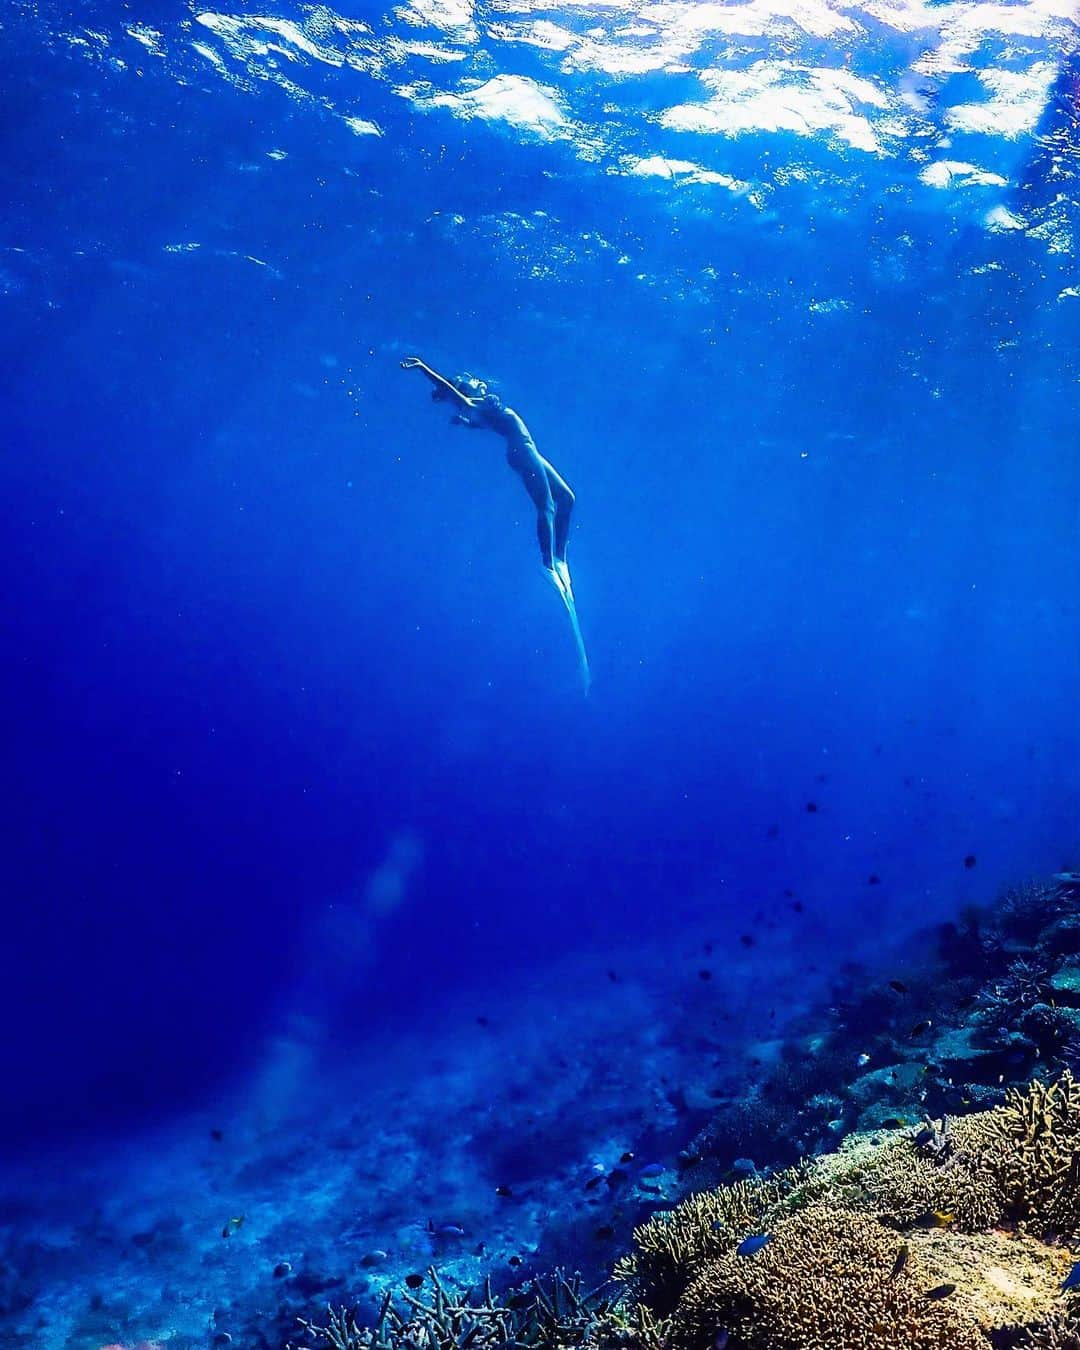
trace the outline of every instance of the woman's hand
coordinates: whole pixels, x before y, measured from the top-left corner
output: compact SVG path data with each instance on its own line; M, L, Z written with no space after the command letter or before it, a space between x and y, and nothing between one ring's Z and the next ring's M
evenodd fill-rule
M400 362L400 367L405 370L420 368L423 364L420 359L414 356L404 358Z

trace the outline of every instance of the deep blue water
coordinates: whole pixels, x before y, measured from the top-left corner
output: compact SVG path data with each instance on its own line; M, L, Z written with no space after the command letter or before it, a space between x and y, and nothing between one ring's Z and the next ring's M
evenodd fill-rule
M327 1044L369 1046L395 1026L415 1035L445 1002L508 986L574 954L636 947L660 961L684 928L710 926L733 951L745 933L765 991L774 943L797 944L808 969L859 955L1077 855L1080 503L1074 24L1067 6L480 5L422 0L410 6L271 4L230 15L179 3L9 4L0 30L4 201L0 261L6 571L2 699L8 716L1 1131L7 1144L115 1130L209 1100L253 1064L282 1018L304 1009ZM578 494L571 560L595 684L583 698L564 613L538 567L529 505L495 438L458 431L398 361L408 354L492 379Z

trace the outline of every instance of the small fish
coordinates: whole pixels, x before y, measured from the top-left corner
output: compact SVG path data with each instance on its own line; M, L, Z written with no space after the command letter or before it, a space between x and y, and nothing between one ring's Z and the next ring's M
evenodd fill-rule
M584 1183L584 1190L589 1191L596 1189L604 1178L599 1174L592 1177Z
M880 884L880 878L877 874L871 873L867 880L867 884L871 886L875 886Z
M224 1226L221 1234L223 1238L228 1238L242 1226L245 1219L245 1215L240 1215L229 1219Z
M465 1236L465 1231L460 1225L452 1223L447 1223L438 1227L436 1231L436 1235L443 1238L459 1238Z
M1080 1286L1080 1261L1077 1261L1073 1266L1060 1287L1062 1291L1073 1289Z
M909 1244L905 1243L900 1248L891 1271L890 1278L895 1280L901 1274L907 1263L910 1253L910 1248Z
M710 981L712 978L712 974L711 970L705 969L698 970L698 978L703 981Z
M909 1032L909 1036L914 1039L923 1035L930 1030L933 1024L931 1020L927 1019L914 1025Z
M964 867L969 870L975 868L977 861L976 855L970 854L965 856L964 861Z
M644 1165L640 1170L639 1176L646 1179L655 1178L662 1176L666 1169L663 1164L656 1162Z
M817 803L813 801L810 801L806 803L805 809L807 813L817 813L818 809Z
M856 1063L859 1068L863 1067L870 1062L871 1057L867 1052L862 1052L857 1057Z
M748 933L745 933L740 936L740 942L744 947L749 948L755 945L755 939L753 935Z
M418 1289L423 1283L424 1279L423 1275L416 1273L406 1274L405 1281L406 1286L411 1289Z
M929 1300L938 1300L943 1299L951 1295L956 1290L956 1285L952 1283L944 1283L926 1292L925 1298Z
M950 1227L955 1221L955 1215L950 1212L937 1210L925 1212L916 1217L913 1225L922 1229L940 1229Z
M730 1339L729 1333L723 1329L719 1329L713 1343L713 1350L728 1350Z
M620 1163L625 1164L633 1161L635 1156L633 1152L628 1150L623 1153L620 1158Z
M736 1247L735 1254L741 1257L749 1257L754 1255L765 1247L770 1240L771 1235L764 1234L747 1237Z
M908 986L902 981L898 979L888 980L888 986L898 994L902 995L908 993Z
M601 1225L595 1231L596 1238L600 1240L608 1240L614 1236L614 1228L610 1225Z
M224 1138L224 1135L222 1130L218 1128L212 1128L209 1132L211 1139L216 1142L222 1142Z
M496 1195L502 1198L512 1198L513 1193L510 1187L503 1185L497 1186L495 1191Z

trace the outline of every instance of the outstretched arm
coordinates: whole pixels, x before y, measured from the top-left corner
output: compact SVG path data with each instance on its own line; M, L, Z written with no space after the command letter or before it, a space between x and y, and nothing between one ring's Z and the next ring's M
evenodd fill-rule
M400 362L401 368L407 370L415 369L420 371L435 387L443 397L449 396L462 408L470 408L475 406L477 401L464 395L452 384L440 374L416 357L407 357Z

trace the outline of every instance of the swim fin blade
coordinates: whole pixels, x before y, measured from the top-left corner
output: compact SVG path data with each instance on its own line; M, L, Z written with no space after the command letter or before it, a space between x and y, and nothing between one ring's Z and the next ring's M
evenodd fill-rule
M576 608L569 571L565 563L552 569L545 569L559 593L568 613L579 659L579 666L586 695L591 691L591 673Z

